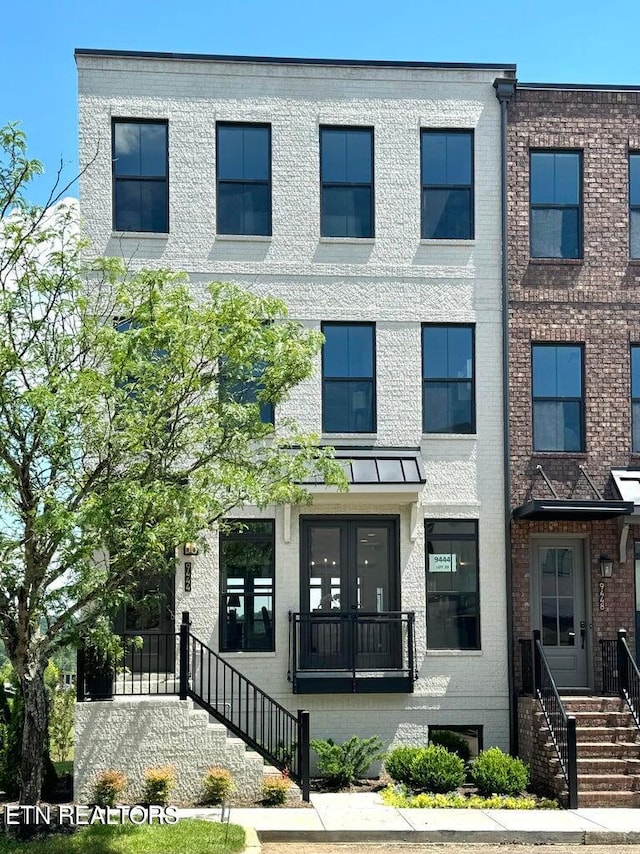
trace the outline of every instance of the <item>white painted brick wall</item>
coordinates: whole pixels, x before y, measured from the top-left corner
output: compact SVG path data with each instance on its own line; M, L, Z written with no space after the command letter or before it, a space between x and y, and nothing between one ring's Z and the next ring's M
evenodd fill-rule
M491 83L503 71L262 65L247 63L79 57L80 158L88 168L81 180L81 211L95 252L121 255L133 266L166 266L187 271L197 293L208 280L236 280L256 292L281 296L293 317L316 329L322 320L368 320L377 324L377 433L366 444L421 447L428 477L420 501L420 515L429 518L479 518L482 652L426 652L424 528L420 520L416 542L409 540L409 505L353 495L300 510L304 513L389 513L401 516L402 608L415 610L420 677L414 695L295 696L287 682L288 610L299 610L299 512L292 512L291 543L284 543L282 509L264 513L276 519L276 653L227 655L230 660L287 707L310 709L313 737L381 733L386 743L421 738L427 724L482 724L485 744L508 747L507 659L502 444L499 109ZM170 234L165 238L111 233L111 163L110 124L112 116L168 118L170 146ZM215 120L268 122L272 124L273 238L265 240L215 237ZM371 242L320 240L318 126L331 123L375 126L376 238ZM421 327L422 322L464 322L476 325L477 435L461 437L421 435ZM420 241L420 127L473 128L475 153L475 241ZM211 551L193 559L193 592L184 594L182 570L178 571L176 612L190 610L195 633L217 649L218 570L216 537L211 535ZM321 431L321 381L319 360L315 375L298 387L279 413L295 416L305 429Z

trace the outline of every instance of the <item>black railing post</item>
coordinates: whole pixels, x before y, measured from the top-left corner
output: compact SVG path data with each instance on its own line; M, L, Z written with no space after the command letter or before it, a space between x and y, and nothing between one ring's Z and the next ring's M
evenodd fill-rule
M618 680L618 689L621 696L628 692L629 682L627 664L627 659L625 647L626 636L627 636L626 630L621 628L617 633L617 658Z
M409 677L413 682L417 677L414 671L415 666L414 651L414 615L412 611L408 616L407 627L408 625L408 673Z
M302 799L308 803L310 799L310 719L309 712L304 710L298 710L297 718L298 728L298 743L297 747L298 755L298 773L300 781L302 793Z
M532 636L533 652L533 695L535 696L542 683L542 664L539 648L537 642L541 640L541 634L540 630L533 630Z
M187 700L189 672L189 644L190 618L189 611L183 611L180 629L179 654L179 692L180 700Z
M567 716L567 742L568 786L568 803L569 809L578 809L577 756L576 721L575 716Z
M84 641L81 641L77 649L76 687L76 696L77 702L85 702L85 663L86 659L85 652L85 646Z

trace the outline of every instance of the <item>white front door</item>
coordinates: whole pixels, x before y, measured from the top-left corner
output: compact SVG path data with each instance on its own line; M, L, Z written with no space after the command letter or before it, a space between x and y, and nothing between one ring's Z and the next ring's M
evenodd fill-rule
M588 670L587 666L588 638L585 608L584 544L582 540L556 540L534 541L533 558L533 627L540 629L545 654L558 688L579 688L588 686Z

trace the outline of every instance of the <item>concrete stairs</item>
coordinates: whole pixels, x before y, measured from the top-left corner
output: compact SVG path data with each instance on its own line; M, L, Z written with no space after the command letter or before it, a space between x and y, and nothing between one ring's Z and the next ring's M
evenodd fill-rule
M576 717L578 798L578 807L640 807L640 733L623 700L616 697L581 697L567 696L562 698L567 713ZM566 788L564 777L559 768L559 763L545 724L543 714L538 712L539 738L546 738L545 751L552 767L557 769L554 779L556 790L560 795Z

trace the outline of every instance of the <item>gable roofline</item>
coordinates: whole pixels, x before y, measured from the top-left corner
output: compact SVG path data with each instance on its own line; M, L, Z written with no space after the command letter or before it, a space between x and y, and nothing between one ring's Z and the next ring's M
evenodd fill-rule
M280 65L295 65L380 68L452 69L469 70L492 70L516 74L516 65L512 63L476 63L454 62L427 62L409 61L346 59L304 58L212 54L120 50L81 48L76 48L74 52L75 58L86 56L114 58L123 58L230 63L249 63Z

